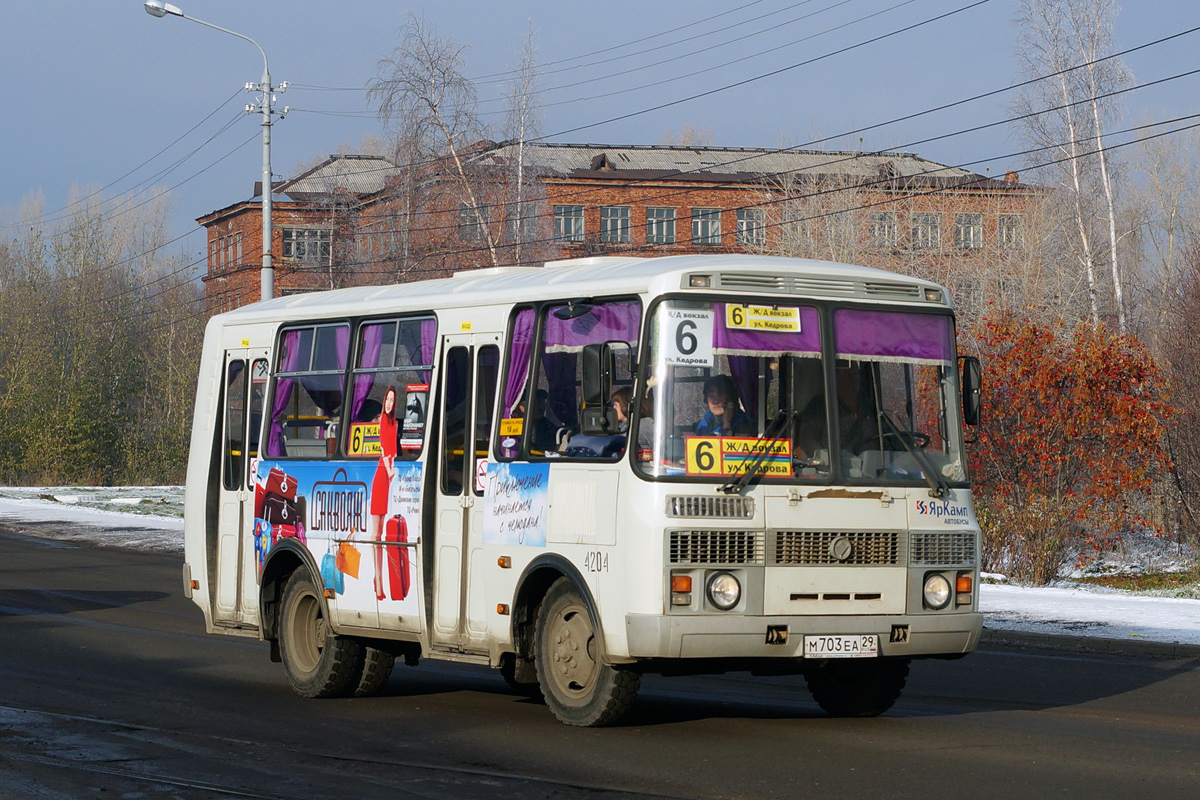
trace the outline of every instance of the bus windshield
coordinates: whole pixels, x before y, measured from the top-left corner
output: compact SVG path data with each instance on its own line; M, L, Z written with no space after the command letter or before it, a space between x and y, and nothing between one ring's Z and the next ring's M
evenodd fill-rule
M667 299L653 309L649 358L640 377L637 464L645 475L683 480L729 482L749 471L763 481L875 484L923 484L939 490L964 483L966 474L958 406L952 317L894 309L789 305L770 302L727 302Z

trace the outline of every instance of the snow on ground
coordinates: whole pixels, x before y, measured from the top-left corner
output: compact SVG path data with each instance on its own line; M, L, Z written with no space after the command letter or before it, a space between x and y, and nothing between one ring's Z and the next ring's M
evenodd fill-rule
M1140 594L1090 586L1026 587L987 583L980 587L980 605L987 629L1012 631L1200 645L1200 600ZM20 488L0 487L0 526L6 522L30 535L181 554L183 550L182 487L122 487Z

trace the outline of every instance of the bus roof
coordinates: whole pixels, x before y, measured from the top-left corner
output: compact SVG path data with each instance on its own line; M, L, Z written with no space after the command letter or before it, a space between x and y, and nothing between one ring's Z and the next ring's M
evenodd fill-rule
M686 288L691 275L709 275L709 287L691 287L701 291L746 294L774 294L848 299L929 303L924 289L942 289L933 282L872 268L811 259L735 254L685 255L652 258L632 257L594 257L548 262L542 267L518 266L484 268L460 272L449 278L298 294L252 304L220 315L226 323L249 323L302 317L313 318L382 313L393 310L418 310L584 297L598 297L654 291L675 291ZM948 294L943 289L934 304L943 308L950 305Z

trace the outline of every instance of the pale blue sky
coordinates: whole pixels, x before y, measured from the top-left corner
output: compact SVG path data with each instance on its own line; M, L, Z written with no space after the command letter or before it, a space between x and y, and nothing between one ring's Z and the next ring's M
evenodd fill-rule
M605 3L351 0L178 0L184 13L250 36L266 49L275 83L360 88L375 74L376 62L396 45L396 32L410 8L464 46L470 76L496 74L512 66L529 24L534 28L540 62L556 72L543 76L543 130L552 141L653 144L688 124L710 131L713 145L754 147L803 144L1006 86L1017 79L1012 0L992 0L951 14L974 0L661 0L655 3L609 0ZM262 172L258 117L234 118L251 97L239 88L261 77L261 58L251 44L182 19L150 17L139 0L57 0L51 3L4 3L0 17L6 37L0 56L5 157L0 172L0 222L9 223L22 198L42 191L49 213L65 205L71 185L126 191L146 180L173 189L172 235L196 229L193 218L247 197ZM908 143L1007 118L1007 94L891 125L815 148L906 149L935 160L997 175L1020 164L1007 155L1021 148L1009 125L921 145ZM295 110L273 129L275 175L290 177L296 165L381 129L360 91L322 91L294 87L278 99ZM1200 5L1192 0L1129 1L1118 22L1118 47L1131 47L1200 25ZM1200 113L1200 75L1129 94L1124 103L1125 123ZM1126 60L1138 84L1200 68L1199 33L1131 55ZM600 123L788 67L945 14L946 18L719 93L605 124ZM231 122L231 127L168 174L154 177ZM496 84L481 85L482 111L499 110ZM144 162L220 107L209 120L149 164ZM649 36L645 42L566 63L552 64ZM183 240L189 253L204 249L199 231ZM703 51L646 69L636 68L698 50ZM724 16L670 33L665 32L725 12ZM594 82L555 91L565 83L590 79Z

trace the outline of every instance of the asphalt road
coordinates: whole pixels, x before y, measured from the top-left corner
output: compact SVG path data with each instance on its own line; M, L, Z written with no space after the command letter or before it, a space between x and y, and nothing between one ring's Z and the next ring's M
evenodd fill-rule
M745 674L698 678L646 678L632 717L617 729L583 730L561 726L541 704L514 696L491 670L426 663L415 669L399 665L381 696L367 699L305 700L292 694L262 642L204 635L199 611L179 592L180 558L29 538L9 524L0 524L0 798L594 798L889 798L988 797L1200 798L1200 660L1098 656L1009 648L985 649L957 662L915 662L905 695L888 715L872 720L831 720L818 709L799 678L755 678Z

